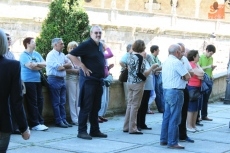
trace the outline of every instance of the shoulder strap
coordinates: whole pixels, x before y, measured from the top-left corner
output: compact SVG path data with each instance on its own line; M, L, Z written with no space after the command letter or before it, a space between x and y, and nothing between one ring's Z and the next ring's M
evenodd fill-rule
M140 72L142 63L143 63L143 57L141 55L137 54L135 54L138 58L139 59L138 72Z

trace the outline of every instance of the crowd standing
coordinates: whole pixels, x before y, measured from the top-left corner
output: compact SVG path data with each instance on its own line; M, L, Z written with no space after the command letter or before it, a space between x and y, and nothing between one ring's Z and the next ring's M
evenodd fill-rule
M23 42L25 49L20 56L19 62L16 61L13 54L10 50L11 40L10 35L0 30L0 84L8 84L4 88L0 90L0 95L3 100L0 104L1 113L0 120L0 152L6 152L9 142L10 134L21 134L26 141L30 136L30 130L39 131L44 131L48 129L44 122L42 115L43 105L43 100L41 79L41 75L46 69L50 99L53 110L55 123L57 127L64 128L72 127L73 125L78 126L78 138L90 140L94 137L105 138L108 136L100 131L99 123L107 122L109 120L105 116L109 101L109 87L113 79L112 74L108 71L115 65L108 63L107 59L114 56L109 46L101 39L102 35L102 31L101 27L96 25L90 29L90 38L79 44L75 41L69 42L67 47L68 55L63 54L64 44L62 38L53 38L51 42L52 49L47 55L45 61L40 53L36 51L36 44L34 38L30 37L26 37ZM148 54L146 48L144 40L137 40L132 44L127 44L127 51L120 60L121 70L128 70L127 81L123 82L126 105L127 103L125 118L123 128L124 133L143 135L142 130L152 130L152 127L146 126L146 114L155 114L151 110L151 105L155 101L158 111L163 114L163 118L160 139L160 145L175 149L185 149L178 142L183 141L193 143L196 141L189 137L187 132L197 132L202 120L213 121L208 116L208 102L212 89L212 73L216 66L213 63L213 55L216 50L215 45L208 45L204 54L200 56L197 50L188 50L183 43L173 44L169 46L167 60L162 63L158 57L160 49L158 45L152 45ZM67 122L65 107L67 102L69 105L71 122ZM27 119L26 117L23 105L23 93L27 108ZM5 117L9 112L13 115L10 117ZM9 75L15 79L9 80ZM205 82L207 88L203 91ZM6 63L8 68L6 72L5 67ZM87 124L88 120L90 124L89 129Z

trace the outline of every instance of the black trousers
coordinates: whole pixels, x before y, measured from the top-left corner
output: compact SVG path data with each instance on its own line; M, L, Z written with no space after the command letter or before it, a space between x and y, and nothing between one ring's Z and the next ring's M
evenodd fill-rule
M150 96L151 90L144 90L143 96L141 102L141 104L138 110L137 119L137 127L142 128L146 128L147 126L145 123L147 110L148 108L148 103Z
M189 100L189 96L188 92L187 87L183 90L184 94L184 103L182 107L181 116L181 122L179 126L179 138L180 140L184 140L188 137L187 134L186 123L187 115Z
M90 133L96 133L100 131L99 128L98 117L98 113L101 107L101 99L103 91L102 86L100 83L100 82L95 81L87 80L83 85L81 93L82 98L81 100L79 116L78 123L79 123L78 130L79 133L86 133L87 131L87 123L88 117L91 126L90 127Z

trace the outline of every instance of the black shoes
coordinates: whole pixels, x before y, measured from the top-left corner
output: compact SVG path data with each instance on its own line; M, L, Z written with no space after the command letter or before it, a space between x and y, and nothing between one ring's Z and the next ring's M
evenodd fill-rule
M196 125L198 126L202 126L204 125L199 122L201 121L196 122Z
M93 137L103 138L107 138L107 135L103 133L99 132L95 133L90 133L90 136Z
M64 128L68 128L68 126L62 122L58 123L60 124L56 124L57 127Z
M142 134L144 134L140 131L135 131L137 132L132 132L128 134L139 134L137 135Z
M88 136L88 133L78 133L77 137L79 138L88 140L92 140L92 138L89 134Z
M64 124L69 127L71 127L73 126L66 121L63 121Z

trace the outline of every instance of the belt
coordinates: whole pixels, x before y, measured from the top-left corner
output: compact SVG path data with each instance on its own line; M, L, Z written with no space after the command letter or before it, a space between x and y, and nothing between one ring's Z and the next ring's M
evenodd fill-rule
M64 77L57 76L53 75L48 75L48 77L51 77L60 79L64 79Z
M172 88L174 90L182 90L183 92L184 89Z

